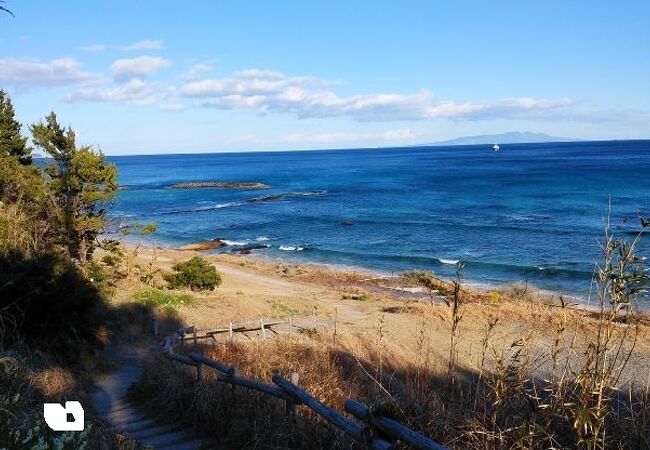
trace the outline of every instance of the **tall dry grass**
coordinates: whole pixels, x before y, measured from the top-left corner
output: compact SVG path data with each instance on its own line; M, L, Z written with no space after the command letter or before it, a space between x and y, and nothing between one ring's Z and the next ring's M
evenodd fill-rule
M269 383L275 370L288 377L293 371L299 373L299 384L321 401L341 411L346 398L354 398L369 403L374 411L389 415L451 448L472 450L549 449L650 449L650 373L638 373L644 362L638 360L637 341L642 334L647 341L648 325L632 306L636 297L644 293L648 280L642 258L636 254L641 234L630 242L614 238L607 226L603 246L603 260L595 275L597 311L578 311L532 302L527 288L507 294L511 302L523 301L522 313L530 320L545 320L546 335L542 340L534 332L534 324L526 330L499 335L505 327L497 306L485 304L495 312L487 315L481 336L463 334L467 301L477 301L462 289L460 267L456 281L447 285L447 306L415 304L414 327L402 332L415 334L409 351L391 344L386 335L388 321L400 314L409 314L409 307L380 314L373 332L349 334L338 329L335 343L328 334L311 333L307 336L280 337L275 340L201 347L205 355L236 366L239 374ZM197 382L192 371L161 358L152 362L146 370L144 380L134 394L142 403L172 419L187 421L236 448L353 449L356 444L304 407L293 420L285 416L283 403L246 390L218 383L212 373ZM440 316L449 333L449 341L432 340L427 315ZM448 349L448 358L436 357L441 347ZM474 350L460 359L459 348Z

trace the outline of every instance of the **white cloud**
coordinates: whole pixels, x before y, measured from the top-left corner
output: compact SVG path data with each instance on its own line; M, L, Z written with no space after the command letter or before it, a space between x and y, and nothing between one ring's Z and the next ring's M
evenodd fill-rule
M303 144L331 144L344 143L397 142L404 143L419 138L420 134L411 129L393 129L378 133L364 132L352 132L348 131L316 133L309 134L305 133L294 133L287 136L281 140L284 142Z
M208 64L199 63L201 64L196 64L192 66L189 70L183 73L180 78L187 81L196 80L199 76L203 74L211 71L215 68Z
M46 62L33 60L10 58L0 59L0 85L11 86L20 91L27 91L35 88L69 86L74 85L96 83L102 79L99 75L88 72L82 70L80 65L75 59L69 58L54 59Z
M396 129L394 130L388 130L382 133L381 136L384 140L389 141L406 141L413 140L418 138L422 135L411 129Z
M159 110L165 112L179 112L183 111L187 108L184 104L178 103L168 103L160 105Z
M85 88L76 90L65 97L62 100L69 103L84 102L117 102L124 103L135 106L149 106L155 104L157 100L156 93L157 84L148 83L138 79L133 79L126 83L117 87L105 88Z
M118 47L118 49L124 51L147 50L154 50L163 48L163 40L143 40L127 45Z
M380 93L346 96L341 96L328 89L332 84L313 77L291 77L275 71L256 69L250 69L234 73L228 77L208 79L190 82L181 87L181 94L186 97L202 99L202 106L227 110L255 110L262 114L273 113L293 114L299 118L334 117L348 116L358 121L387 121L444 118L456 120L474 120L504 118L537 118L550 117L552 113L564 111L574 103L567 99L556 100L525 98L504 99L492 102L459 102L436 100L429 91L424 90L411 94Z
M81 49L88 52L102 52L110 49L113 50L125 51L146 50L155 50L163 48L163 40L143 40L125 45L94 44L82 47Z
M133 79L146 77L158 71L166 68L172 65L170 61L160 57L144 56L126 59L118 59L111 65L110 69L113 76L116 81L125 81Z

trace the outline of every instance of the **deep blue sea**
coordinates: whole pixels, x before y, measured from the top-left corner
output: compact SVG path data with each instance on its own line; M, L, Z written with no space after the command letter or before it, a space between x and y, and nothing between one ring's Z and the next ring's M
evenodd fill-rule
M117 165L122 188L112 214L119 222L154 222L160 227L156 237L160 243L177 244L220 238L230 241L234 246L253 243L270 245L257 254L287 259L359 267L389 272L417 269L431 270L442 276L452 276L456 260L465 262L465 278L472 283L497 284L513 281L527 281L545 289L587 295L593 270L600 257L604 221L611 197L613 230L629 237L638 227L638 213L650 215L650 141L614 141L503 145L497 154L488 146L421 147L290 152L268 152L110 157ZM170 184L188 181L258 181L272 186L267 190L171 189Z

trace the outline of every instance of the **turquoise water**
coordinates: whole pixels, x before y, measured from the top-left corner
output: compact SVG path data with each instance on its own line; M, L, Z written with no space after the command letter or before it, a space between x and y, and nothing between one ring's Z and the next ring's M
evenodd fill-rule
M546 289L576 294L588 294L594 264L599 260L604 220L611 197L614 231L629 235L638 228L638 213L650 215L650 141L594 142L504 145L497 154L488 146L421 147L300 152L135 156L110 158L118 165L123 189L111 214L119 221L156 222L160 228L156 239L173 245L217 238L228 239L233 245L224 251L246 244L269 245L256 253L286 259L362 267L390 272L416 268L432 270L442 276L452 276L456 260L464 261L467 281L491 284L524 280ZM243 191L217 189L170 190L169 184L186 181L259 181L272 186L267 190Z

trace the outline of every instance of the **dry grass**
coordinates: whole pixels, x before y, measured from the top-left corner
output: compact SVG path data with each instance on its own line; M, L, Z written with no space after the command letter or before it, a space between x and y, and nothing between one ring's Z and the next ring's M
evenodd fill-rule
M31 353L26 348L16 348L12 350L0 350L0 430L0 448L27 448L38 449L63 448L85 448L89 450L135 450L135 444L123 436L116 436L108 431L106 425L92 417L90 409L86 411L86 431L79 433L57 433L49 431L44 422L42 414L44 402L57 402L62 403L68 400L81 401L85 406L90 404L86 396L87 388L91 382L90 371L97 372L98 368L105 367L105 362L95 361L89 358L79 366L65 366L52 357L40 352Z
M606 389L606 413L600 418L607 436L605 447L592 445L575 425L587 422L591 400L582 380L592 360L591 344L603 321L598 311L572 308L530 286L512 283L490 293L462 286L458 291L461 303L456 313L438 297L432 302L426 292L418 297L399 289L421 286L411 277L381 279L362 272L347 272L316 266L299 266L228 255L208 256L224 276L224 283L217 291L199 298L193 307L179 309L179 317L188 325L212 327L232 321L262 317L280 317L318 310L320 315L338 316L336 340L332 328L310 336L205 348L207 354L236 365L241 374L269 382L273 371L300 373L300 384L323 402L341 409L346 398L356 398L382 408L426 434L455 448L484 450L562 448L645 448L650 431L648 381L650 370L650 329L646 316L632 315L614 320L609 330L611 342L620 341L620 353L633 352L615 384ZM147 377L138 394L153 410L182 417L218 437L226 436L236 448L348 448L352 443L307 411L301 412L296 423L286 423L282 403L237 388L237 394L209 379L196 384L191 372L162 360L147 370ZM161 249L157 255L168 266L192 253ZM454 283L433 278L431 289L448 296L454 292ZM455 360L450 377L450 354ZM449 340L453 324L454 340Z
M407 333L412 335L409 346L393 341L386 330L395 329L390 319L404 319L401 314L390 314L367 333L339 333L335 344L327 332L311 337L282 338L272 341L204 347L205 355L237 366L237 373L269 383L275 370L287 377L293 372L299 373L301 386L325 403L342 411L345 399L356 398L373 405L429 436L454 448L465 449L535 449L580 447L580 437L573 425L576 418L570 404L579 395L578 380L587 343L578 341L572 321L581 316L564 315L551 322L547 330L548 341L542 343L531 333L516 335L506 332L494 316L483 324L482 339L469 346L461 330L458 343L461 348L473 347L471 354L459 359L455 383L448 376L448 348L442 348L434 341L427 320L420 315L408 315L417 325ZM137 395L156 411L164 411L167 416L177 413L217 437L225 437L236 448L349 448L353 444L305 408L301 409L296 423L286 421L282 403L238 388L235 396L233 389L215 382L211 374L202 382L195 382L193 372L161 359L150 365ZM606 427L612 448L646 448L645 436L650 432L650 405L647 391L631 390L628 397L621 396L608 414Z

